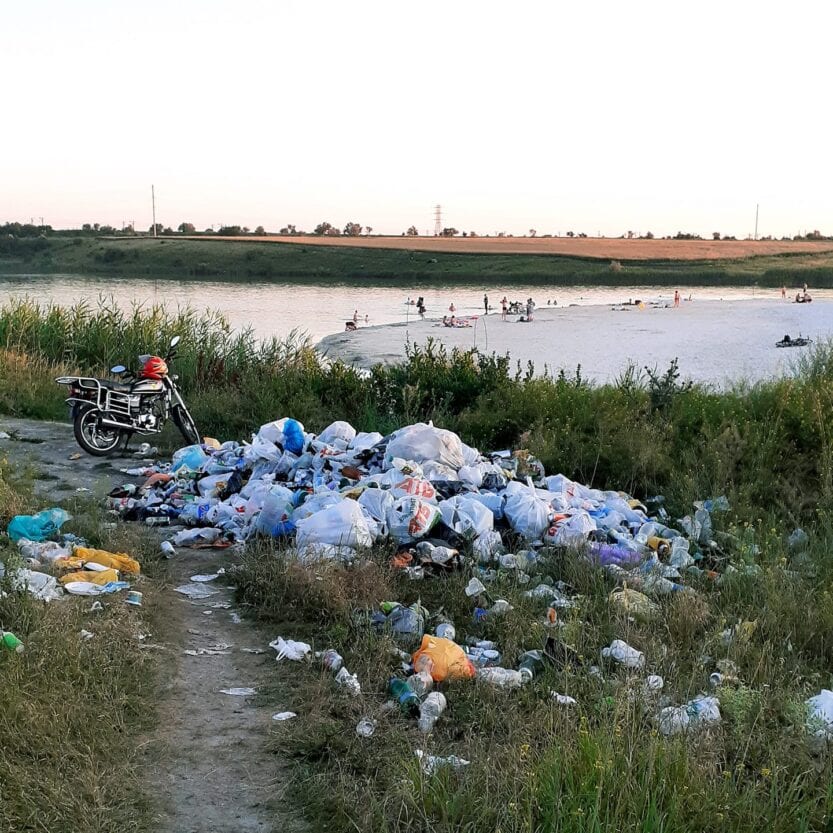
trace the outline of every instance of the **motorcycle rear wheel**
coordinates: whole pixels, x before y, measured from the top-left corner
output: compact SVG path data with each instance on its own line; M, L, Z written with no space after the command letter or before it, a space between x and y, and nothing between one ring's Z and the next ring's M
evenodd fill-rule
M195 423L193 419L186 409L178 405L173 407L172 412L172 417L176 425L186 442L190 444L200 444L202 440Z
M125 433L117 429L103 428L98 424L101 413L99 409L93 406L88 406L76 411L73 422L73 429L75 438L78 444L84 451L93 456L108 456L117 451L125 438Z

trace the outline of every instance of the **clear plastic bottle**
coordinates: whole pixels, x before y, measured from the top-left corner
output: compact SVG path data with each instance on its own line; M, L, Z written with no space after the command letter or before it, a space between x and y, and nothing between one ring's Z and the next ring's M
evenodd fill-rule
M321 662L325 668L334 672L338 672L343 664L343 658L334 648L324 650L320 655Z
M504 689L506 690L519 688L531 680L531 674L512 669L509 669L497 666L478 668L476 674L478 680L498 689Z
M447 705L446 697L441 692L430 692L420 706L418 726L421 732L427 733L431 732L440 716L444 711Z
M424 670L411 675L406 679L409 685L419 698L424 698L433 688L433 679L430 672Z

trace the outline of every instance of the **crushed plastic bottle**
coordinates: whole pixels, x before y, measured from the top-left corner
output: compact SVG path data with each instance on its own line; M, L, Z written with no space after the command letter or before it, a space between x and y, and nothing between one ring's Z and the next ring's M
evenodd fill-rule
M408 684L420 699L424 697L433 689L433 678L430 672L424 670L410 675L407 679Z
M0 644L4 650L16 653L23 653L25 649L23 642L13 633L4 631L0 628Z
M418 728L424 733L428 733L432 731L441 714L445 711L447 704L445 696L441 693L432 691L426 696L419 709L419 713Z
M335 682L340 686L346 688L349 693L353 696L358 696L361 692L361 687L356 674L350 674L348 670L342 666L335 678Z
M644 668L645 662L645 657L643 653L633 648L623 641L617 639L612 642L610 646L602 649L601 654L602 658L609 658L626 667L636 669Z
M320 659L324 667L329 670L337 673L343 665L343 658L334 648L329 648L322 652L317 652L316 657Z
M477 680L497 689L507 690L516 689L521 687L532 679L532 674L497 666L477 668L476 677Z
M365 717L360 720L356 726L355 732L359 737L368 738L373 735L377 727L377 721L369 717Z
M439 769L447 767L458 770L470 765L470 761L453 755L445 756L441 756L429 755L421 750L415 750L415 755L420 761L423 772L427 775L432 775Z
M682 706L672 706L662 709L659 716L659 728L661 733L666 736L699 729L711 724L720 722L721 718L718 698L701 695Z

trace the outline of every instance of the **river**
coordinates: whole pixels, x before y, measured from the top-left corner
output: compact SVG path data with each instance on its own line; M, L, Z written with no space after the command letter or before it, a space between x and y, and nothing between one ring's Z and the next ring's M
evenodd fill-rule
M29 297L42 303L73 304L83 300L95 305L100 297L112 297L120 305L163 303L173 308L183 305L222 311L235 329L250 326L259 337L284 336L295 330L306 332L317 343L323 336L345 330L345 322L357 313L359 326L398 323L415 318L415 308L406 301L424 296L428 318L441 318L453 302L457 315L475 315L483 311L484 287L474 284L414 286L410 290L388 286L361 287L330 282L319 285L278 280L237 282L134 278L73 275L0 275L3 299ZM523 301L532 296L540 310L549 306L548 301L557 301L558 306L611 304L638 298L653 301L671 300L674 288L650 286L624 287L529 285L486 288L490 303L498 311L504 294L511 300ZM686 287L680 288L685 298L691 295L697 300L737 300L778 296L778 290L749 287ZM814 296L833 298L833 290L816 290Z

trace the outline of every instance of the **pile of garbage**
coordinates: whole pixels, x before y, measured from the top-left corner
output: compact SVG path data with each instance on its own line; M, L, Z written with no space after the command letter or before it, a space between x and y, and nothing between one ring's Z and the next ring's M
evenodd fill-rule
M718 580L731 568L713 530L711 513L729 508L725 497L696 504L693 514L680 520L680 529L670 527L661 496L644 504L622 492L591 489L560 474L547 476L542 464L526 451L481 453L451 432L423 422L405 427L385 437L378 433L359 433L345 421L334 422L316 437L295 419L285 418L263 425L248 443L207 441L177 450L171 461L127 471L148 478L142 487L127 485L111 494L112 509L125 518L155 525L176 524L181 528L168 542L173 546L224 547L264 535L279 540L304 563L328 559L352 560L377 542L393 542L393 564L416 581L465 567L473 574L465 592L472 600L474 621L504 614L512 604L489 593L486 585L507 572L546 606L548 623L555 624L559 611L577 605L564 584L534 581L542 548L572 548L606 570L617 586L610 603L635 619L650 620L659 612L656 597L690 591L684 584L687 575L706 575ZM420 726L429 731L445 707L445 697L432 686L448 679L473 679L508 691L523 686L548 665L578 664L578 654L552 636L543 650L527 652L505 668L497 644L472 638L459 646L453 623L443 621L435 634L424 633L429 613L419 606L388 602L372 617L372 624L420 646L402 657L407 678L392 678L389 691L404 710L418 714ZM660 726L669 733L720 718L716 699L699 699L660 715ZM640 672L646 657L619 639L601 651L600 660ZM322 658L340 686L360 695L361 682L344 667L340 656L331 648ZM276 641L279 658L301 659L309 656L310 645ZM647 690L660 691L663 681L654 674L646 681ZM557 703L575 703L568 695L552 692Z
M68 595L92 596L113 593L130 588L130 582L124 579L137 577L141 571L140 564L126 553L116 553L87 547L85 541L71 533L60 534L60 528L72 517L62 508L51 508L32 515L20 515L13 518L6 529L9 539L17 545L24 566L12 567L0 562L0 576L5 578L10 588L28 592L37 599L48 602L61 599ZM128 594L127 601L135 605L141 605L141 594L135 593Z

